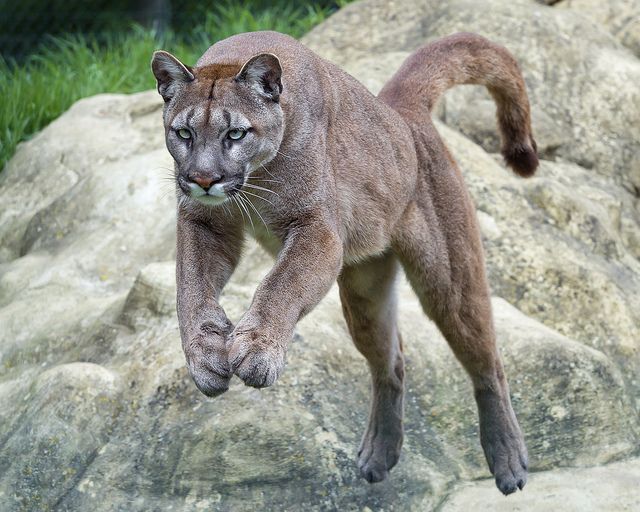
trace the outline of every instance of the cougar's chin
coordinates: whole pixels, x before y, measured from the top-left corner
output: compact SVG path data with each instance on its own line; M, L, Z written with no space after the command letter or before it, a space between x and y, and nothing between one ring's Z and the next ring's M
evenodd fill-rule
M214 197L209 195L200 196L193 197L196 201L208 206L214 206L222 204L228 200L228 196L220 197Z
M212 186L207 190L194 183L189 183L189 197L203 204L210 206L220 205L221 204L228 200L229 196L225 189L225 184L219 183Z

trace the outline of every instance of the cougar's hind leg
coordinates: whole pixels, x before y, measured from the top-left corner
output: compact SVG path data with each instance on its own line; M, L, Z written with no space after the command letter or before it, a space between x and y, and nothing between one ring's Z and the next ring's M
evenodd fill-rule
M479 234L470 201L466 194L460 195L456 214L451 207L447 212L448 225L440 230L435 208L430 203L420 206L415 204L407 212L394 245L408 278L417 294L426 313L437 325L458 359L471 377L479 413L481 443L490 469L495 478L497 487L506 495L525 485L527 477L527 452L521 431L511 405L508 386L500 356L496 346L489 291L485 275L483 254Z
M400 337L397 326L397 309L394 284L398 269L397 261L391 253L344 268L338 280L344 316L355 345L368 361L372 380L372 399L367 427L358 452L358 466L365 479L372 483L384 480L390 470L398 461L403 439L403 398L404 362Z

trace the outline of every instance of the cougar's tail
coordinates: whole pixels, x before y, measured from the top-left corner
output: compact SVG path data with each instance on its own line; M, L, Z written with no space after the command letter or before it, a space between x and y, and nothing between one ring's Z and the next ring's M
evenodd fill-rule
M502 138L502 153L508 165L520 176L531 176L538 166L537 147L532 134L529 103L523 78L514 57L504 48L478 35L467 33L458 33L435 41L420 48L410 55L393 77L387 83L379 94L380 98L404 116L429 115L438 98L448 89L458 84L478 84L486 86L497 104L497 119Z

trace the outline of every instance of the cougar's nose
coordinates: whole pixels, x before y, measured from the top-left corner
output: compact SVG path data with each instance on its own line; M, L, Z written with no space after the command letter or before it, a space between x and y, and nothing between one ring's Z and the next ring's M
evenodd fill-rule
M203 177L198 176L193 178L193 181L199 185L202 189L207 190L214 184L219 182L223 176L217 175L213 176Z

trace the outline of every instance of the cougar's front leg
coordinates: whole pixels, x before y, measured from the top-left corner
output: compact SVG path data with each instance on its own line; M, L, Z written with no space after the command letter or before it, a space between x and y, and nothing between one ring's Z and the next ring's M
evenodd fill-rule
M297 225L289 231L275 265L257 289L251 306L231 334L229 344L229 359L232 369L248 386L261 387L272 385L282 372L284 366L286 351L297 321L314 307L328 291L338 275L342 262L342 244L335 228L321 220Z
M230 219L196 219L179 210L177 229L177 310L182 343L189 371L198 389L206 395L215 396L226 391L232 374L228 360L226 341L233 327L218 301L220 293L231 275L239 260L243 237L241 226L233 224Z

